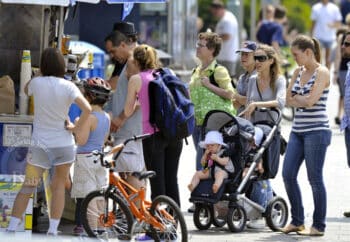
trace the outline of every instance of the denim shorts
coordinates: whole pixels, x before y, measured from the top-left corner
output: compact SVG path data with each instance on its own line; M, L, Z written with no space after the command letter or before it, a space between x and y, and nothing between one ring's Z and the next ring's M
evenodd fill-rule
M54 166L56 166L68 163L74 163L76 151L75 146L58 147L54 148L43 148L35 146L33 146L29 148L29 155L27 161L31 165L40 167L46 169L48 169Z

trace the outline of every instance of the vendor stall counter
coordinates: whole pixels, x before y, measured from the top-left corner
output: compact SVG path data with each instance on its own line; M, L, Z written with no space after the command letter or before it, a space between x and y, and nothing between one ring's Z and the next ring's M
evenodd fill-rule
M9 115L1 114L0 117L0 213L2 214L2 218L0 222L0 231L3 231L7 228L11 213L14 200L22 184L24 177L28 148L30 144L32 131L33 116L25 115ZM32 229L33 198L31 198L26 210L23 222L18 229L23 231Z

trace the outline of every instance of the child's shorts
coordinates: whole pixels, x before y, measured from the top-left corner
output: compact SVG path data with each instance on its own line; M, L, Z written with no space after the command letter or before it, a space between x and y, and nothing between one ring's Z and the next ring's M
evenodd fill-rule
M28 163L32 165L47 169L51 168L51 167L65 164L74 162L75 158L75 153L76 151L75 146L71 145L73 146L58 147L54 148L43 148L35 146L29 148L29 156L27 160Z
M93 163L97 156L94 156L89 153L85 154L77 154L75 163L74 164L74 169L72 183L71 198L83 198L89 193L93 191L98 190L107 185L108 181L108 169L102 167L99 162Z

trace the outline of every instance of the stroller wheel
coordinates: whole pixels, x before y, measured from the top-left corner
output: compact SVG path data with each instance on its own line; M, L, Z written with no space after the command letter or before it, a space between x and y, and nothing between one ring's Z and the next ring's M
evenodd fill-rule
M229 228L231 232L242 232L245 227L247 220L246 212L245 211L243 207L239 205L236 205L228 209L227 222Z
M210 206L205 204L196 204L195 209L193 216L194 223L198 230L204 230L208 229L211 225L213 220L213 218Z
M288 209L287 204L283 198L278 196L276 196L269 201L265 214L266 216L266 222L270 229L274 231L279 231L279 228L281 228L285 226L287 222L288 218Z

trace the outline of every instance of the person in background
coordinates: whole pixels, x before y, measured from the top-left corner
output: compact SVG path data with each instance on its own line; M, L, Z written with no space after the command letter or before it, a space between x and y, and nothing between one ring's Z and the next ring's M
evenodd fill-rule
M125 106L128 90L127 65L124 65L117 82L116 89L113 94L109 105L111 109L112 116L111 123L111 135L114 140L114 145L122 143L127 139L136 135L142 134L142 113L139 108L134 110L134 113L127 118L124 108ZM118 28L105 38L105 47L111 58L115 59L121 63L126 63L129 58L132 57L133 50L137 45L137 33L134 27L134 24L129 22L123 22L119 24ZM141 141L137 141L133 142L130 142L123 150L117 161L117 169L130 184L137 188L143 187L144 183L137 178L131 175L135 171L140 172L145 170L145 166Z
M211 12L215 18L218 18L219 20L215 28L215 32L221 37L222 41L222 46L217 58L218 63L226 67L231 77L232 78L236 76L236 71L238 59L238 55L233 52L239 48L239 29L237 20L233 13L225 9L225 3L221 0L213 0L211 4Z
M240 61L241 65L245 71L239 78L237 84L236 90L237 90L233 97L233 104L238 114L242 112L245 109L247 92L249 80L250 77L256 75L255 62L254 57L254 53L257 47L257 44L253 41L244 41L241 49L235 50L237 51L235 52L240 54Z
M292 107L296 107L296 111L284 159L282 174L285 187L291 206L291 222L279 231L287 234L292 232L296 232L300 235L313 236L323 236L325 231L327 203L326 190L323 179L323 170L327 148L331 140L331 133L326 108L330 82L330 74L328 69L320 64L321 59L319 42L314 38L304 35L300 35L291 43L291 52L298 66L293 75L287 91L287 104ZM312 190L314 205L313 220L311 228L305 229L305 219L300 187L297 180L298 173L304 160L306 166L309 182Z
M341 130L346 132L345 133L345 142L347 154L347 161L349 168L350 166L350 66L349 61L347 65L348 69L348 70L345 81L344 106L344 115L341 122ZM344 58L350 58L350 31L346 32L344 36L344 40L342 43L343 54ZM345 211L344 214L345 217L350 217L350 211Z
M75 218L75 223L76 225L73 230L73 233L80 236L84 231L80 214L82 202L86 195L94 190L98 190L107 185L108 171L98 163L93 162L97 158L91 154L93 150L103 151L104 144L108 136L110 128L110 117L103 109L103 107L110 97L111 91L110 85L102 79L97 77L87 79L83 84L84 95L89 102L92 108L92 111L87 121L81 130L74 132L76 142L78 146L77 151L76 160L74 164L74 172L71 193L71 197L76 199ZM68 123L68 127L74 127L73 123Z
M25 87L25 94L34 96L35 114L34 112L33 130L30 150L31 156L27 161L25 179L20 190L15 199L9 225L6 231L14 232L21 221L29 200L39 183L45 170L53 167L53 174L50 185L52 196L50 207L49 224L48 234L56 236L58 232L57 229L61 218L64 207L65 195L65 182L68 176L69 170L71 165L75 159L74 139L71 131L79 133L87 121L91 111L91 106L83 96L78 88L71 82L64 79L65 69L65 63L64 58L58 49L52 48L47 48L42 52L40 64L40 69L42 76L36 77L29 81ZM82 112L79 120L73 129L66 129L65 123L68 118L68 109L73 102L77 103Z
M263 21L258 30L256 35L258 42L272 46L276 51L279 55L282 55L281 48L281 46L285 46L286 42L284 38L284 29L283 25L287 22L286 13L286 9L282 6L276 6L274 9L274 16L273 21Z
M257 33L262 24L270 22L270 23L274 21L274 15L275 7L273 5L269 4L266 4L259 12L259 21L256 27Z
M344 50L343 41L344 43L345 33L350 29L346 26L342 27L337 30L337 43L334 64L333 80L333 84L337 84L339 88L339 92L338 107L337 116L334 118L335 124L340 125L344 109L344 85L346 77L348 66L347 68L347 64L350 60L350 59L349 57L344 57L343 52Z
M322 0L312 6L311 18L312 22L311 31L311 35L317 39L318 39L322 47L325 51L325 59L324 63L329 70L331 66L331 60L330 58L333 45L336 41L336 29L341 26L342 16L339 9L337 5L332 2L328 0Z

